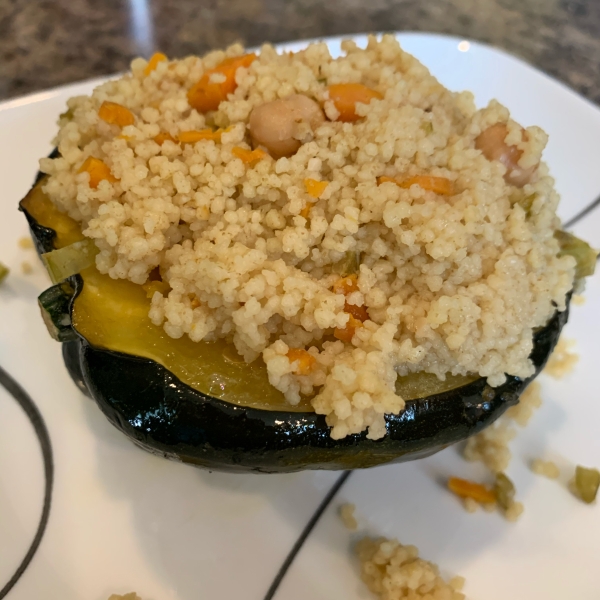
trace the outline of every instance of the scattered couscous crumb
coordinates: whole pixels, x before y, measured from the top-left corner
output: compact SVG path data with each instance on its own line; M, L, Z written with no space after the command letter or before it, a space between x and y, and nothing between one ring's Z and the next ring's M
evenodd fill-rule
M548 375L554 378L559 379L572 372L579 359L579 355L573 351L575 344L575 340L568 340L561 337L551 355L543 372Z
M33 249L34 245L33 240L29 237L23 237L19 238L18 243L19 247L23 249Z
M470 462L481 461L489 470L495 473L505 471L510 463L511 453L508 444L516 435L514 428L511 428L507 422L501 418L498 422L492 425L481 432L469 438L464 446L463 457Z
M97 87L91 95L71 98L55 141L61 156L41 159L40 170L48 175L43 188L54 204L80 223L84 234L98 245L97 270L142 285L158 266L170 291L153 293L148 316L171 337L187 336L194 341L228 339L248 363L262 356L271 383L294 405L308 395L316 412L325 415L335 440L367 429L370 440L386 434L385 414L402 412L405 402L394 392L397 377L423 371L437 375L477 373L496 387L510 375L526 378L535 372L530 356L533 332L564 306L575 276L576 259L563 253L553 231L560 226L554 182L541 158L548 136L536 126L523 129L497 101L478 111L471 94L448 92L419 61L402 50L394 36L370 37L365 50L348 40L341 45L345 56L333 59L325 43L315 43L300 52L279 54L268 44L255 56L238 45L200 57L157 61L133 60L131 73ZM334 292L335 268L349 251L360 257L356 289L348 294ZM306 350L316 361L309 369L298 370L288 358L289 349ZM286 133L273 129L272 111L285 118ZM306 180L316 181L320 189L307 192Z
M455 576L447 583L456 591L460 591L463 589L466 582L465 578L461 576Z
M575 305L576 305L580 306L585 304L586 300L586 299L583 295L575 294L572 297L571 302Z
M141 600L141 599L135 592L131 592L123 595L120 595L114 594L109 597L108 600Z
M544 476L550 479L557 479L560 475L560 470L558 466L552 461L545 461L541 459L534 459L531 463L531 470L536 474Z
M21 264L22 273L26 275L28 275L32 273L33 272L33 268L31 264L27 261L23 261Z
M0 261L0 283L2 283L8 276L10 272L9 268L2 263Z
M361 565L361 576L368 588L382 600L464 600L465 596L461 591L464 585L464 577L455 577L446 582L441 578L437 565L418 557L418 549L414 546L400 544L397 540L382 538L375 540L366 537L355 546Z
M358 528L358 524L357 520L355 516L355 505L350 503L346 503L340 506L339 512L340 516L345 527L350 530L354 531Z
M507 520L511 522L516 522L520 518L524 511L524 505L520 502L514 502L504 511L504 515Z
M477 512L477 511L480 506L480 505L477 501L472 498L463 498L462 501L463 506L468 513L473 513ZM494 505L490 503L489 506L494 506Z
M532 381L520 397L518 403L507 410L505 414L505 418L513 420L521 427L525 427L528 423L536 409L540 407L542 403L541 390L540 382Z
M502 417L495 423L481 432L469 438L464 446L463 455L466 460L482 462L489 469L495 473L506 471L511 459L509 443L516 435L516 430L510 425L511 421L515 421L520 427L525 427L529 421L534 411L541 406L541 385L534 380L526 389L520 397L518 404L510 407Z

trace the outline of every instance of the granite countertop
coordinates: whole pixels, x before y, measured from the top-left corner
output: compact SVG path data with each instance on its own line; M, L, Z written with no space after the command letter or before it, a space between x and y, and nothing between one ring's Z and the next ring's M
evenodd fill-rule
M600 103L600 4L597 0L213 0L106 0L100 3L87 0L7 0L0 5L0 99L12 97L58 85L125 70L135 55L149 56L156 48L173 57L202 52L238 41L250 46L262 43L371 31L394 30L439 32L482 41L508 50L562 81L593 101Z

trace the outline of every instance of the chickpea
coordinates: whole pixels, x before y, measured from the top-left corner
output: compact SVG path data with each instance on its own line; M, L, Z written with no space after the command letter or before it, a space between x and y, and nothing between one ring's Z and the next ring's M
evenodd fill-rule
M506 182L517 187L522 187L529 182L537 166L535 165L526 169L521 168L518 164L519 159L521 158L522 152L517 146L510 146L505 143L505 139L508 133L508 128L506 124L498 123L491 126L480 134L475 141L476 148L480 150L489 161L496 160L502 163L507 169L505 176Z
M305 95L296 94L289 97L268 102L254 108L249 118L249 131L255 145L264 146L274 158L291 156L298 150L301 144L301 140L306 138L307 128L314 132L325 120L323 112L318 103Z

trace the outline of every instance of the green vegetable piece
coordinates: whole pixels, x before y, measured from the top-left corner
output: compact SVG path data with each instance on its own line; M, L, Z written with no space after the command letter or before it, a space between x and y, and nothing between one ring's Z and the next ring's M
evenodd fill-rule
M597 257L597 252L586 242L580 239L568 232L560 230L556 230L554 236L558 241L560 245L559 256L570 255L574 257L577 263L576 272L576 279L594 275Z
M421 129L428 135L430 135L434 130L433 125L431 122L427 121L421 124Z
M92 239L86 239L62 248L41 255L42 260L48 272L53 283L57 284L69 277L80 272L84 269L93 265L95 257L98 251Z
M533 204L537 197L537 193L533 193L517 200L517 203L523 208L527 215L530 215Z
M578 465L576 468L575 477L575 488L580 498L585 502L589 504L595 501L600 485L600 470L593 468L586 468Z
M8 267L7 267L2 263L0 263L0 283L2 283L7 277L9 273L10 272Z
M44 291L38 298L38 302L44 322L51 337L57 341L63 342L70 341L77 339L77 335L71 325L70 310L70 306L74 291L69 282L62 282Z
M510 479L503 473L497 473L494 489L498 504L502 509L506 510L514 503L515 489L514 485Z
M360 265L360 253L353 251L347 251L344 258L333 265L332 271L337 274L344 276L346 276L359 273Z

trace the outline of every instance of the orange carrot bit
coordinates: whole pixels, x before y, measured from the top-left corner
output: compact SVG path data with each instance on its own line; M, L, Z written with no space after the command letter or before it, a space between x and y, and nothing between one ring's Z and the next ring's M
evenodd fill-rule
M258 148L251 151L247 149L237 146L232 148L232 154L236 157L242 160L245 164L249 164L251 165L256 162L268 155L264 150Z
M221 102L227 99L228 95L234 92L237 86L235 79L237 69L241 67L249 67L257 57L254 53L226 59L214 68L205 72L199 81L191 87L188 93L188 101L191 106L200 112L204 113L209 111L216 110ZM216 82L211 81L211 75L218 75L224 77L223 81Z
M166 55L160 52L155 52L149 60L144 70L144 75L147 76L153 71L155 70L159 63L163 61L167 61L168 59Z
M403 188L408 189L413 185L417 185L426 190L431 191L439 195L445 195L452 196L455 192L453 182L446 178L427 175L419 175L404 179L399 179L386 176L377 177L377 183L380 184L387 182L391 182Z
M98 114L101 119L110 124L118 125L120 127L131 125L135 122L135 116L130 110L120 104L108 101L104 101L100 107Z
M354 318L362 322L366 321L370 318L367 309L365 305L361 306L350 304L346 301L344 309L344 312L351 314Z
M177 143L177 141L170 133L166 132L161 132L153 138L155 142L159 145L161 145L166 141L170 141L176 143Z
M480 503L486 504L495 503L496 501L496 497L493 491L482 485L458 478L452 476L448 481L448 489L461 498L470 498Z
M357 114L355 109L357 103L369 104L374 99L382 99L383 95L377 91L370 88L362 84L354 83L348 83L346 84L333 84L328 87L329 97L333 102L340 115L337 120L344 122L352 122L362 118Z
M290 348L287 354L288 360L292 363L297 362L295 373L299 375L308 375L312 370L316 362L316 358L307 351L303 349Z
M409 188L413 185L417 185L426 190L431 191L437 194L450 196L454 194L454 187L452 181L444 177L440 177L425 175L417 175L406 180L399 184L404 188Z
M387 182L393 183L397 185L401 185L401 180L392 177L386 176L379 176L381 177L377 177L377 184L380 185Z
M118 181L111 172L109 167L100 159L90 156L84 162L77 172L80 173L85 172L89 173L89 187L96 189L102 180L106 180L112 183Z
M362 322L354 317L352 314L349 314L349 320L344 328L335 328L333 336L337 339L342 341L346 343L351 343L352 339L357 328L362 327Z
M307 202L300 212L300 216L304 217L305 219L309 219L310 212L313 206L313 204L309 202Z
M305 179L304 182L305 188L307 192L311 197L315 198L319 198L328 186L328 181L320 181L312 179Z
M336 294L342 294L347 295L355 291L359 291L357 278L358 279L356 274L352 274L345 277L339 279L334 283L333 288L333 292Z
M220 142L223 131L220 129L214 131L210 129L205 129L203 130L195 130L180 132L178 136L178 141L182 143L195 143L204 140L211 140L216 142Z

